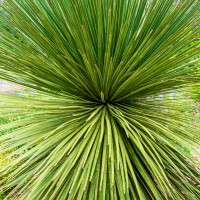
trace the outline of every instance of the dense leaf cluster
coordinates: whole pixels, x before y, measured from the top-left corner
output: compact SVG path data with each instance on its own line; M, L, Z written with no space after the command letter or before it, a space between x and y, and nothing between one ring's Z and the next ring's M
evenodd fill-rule
M91 200L119 200L172 199L176 200L185 199L198 200L200 195L199 186L200 181L199 166L189 153L183 153L183 149L177 148L179 144L189 148L200 145L198 137L200 129L200 124L192 125L189 120L189 114L185 115L182 109L187 109L189 99L184 99L179 95L167 100L160 99L158 94L174 92L186 88L195 91L193 84L199 82L199 39L199 2L194 0L175 1L171 0L55 0L7 0L1 6L6 15L2 17L0 57L0 78L30 88L37 90L37 94L30 97L23 97L11 95L0 95L0 106L3 113L13 113L13 116L35 114L30 118L26 118L0 126L0 132L11 128L20 127L13 132L0 136L0 153L11 151L10 157L16 157L6 167L1 169L0 174L12 172L4 184L4 190L13 188L8 197L14 196L20 200L47 200L51 199L64 200L80 199ZM165 108L165 101L171 106ZM15 171L11 170L17 165L19 165Z

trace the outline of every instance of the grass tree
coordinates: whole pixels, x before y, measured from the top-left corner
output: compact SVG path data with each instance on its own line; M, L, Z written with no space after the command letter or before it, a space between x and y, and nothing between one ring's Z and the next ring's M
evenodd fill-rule
M1 175L9 174L1 187L9 192L8 196L20 200L70 200L74 199L81 200L113 200L180 199L198 200L200 195L199 185L200 181L199 166L190 154L179 148L180 144L188 148L200 145L198 134L200 130L200 124L193 125L190 120L190 114L183 111L189 106L190 99L177 95L172 98L164 99L159 94L186 88L194 90L193 83L199 82L200 77L197 71L199 67L199 17L199 4L198 0L64 0L6 0L0 5L3 14L1 18L0 53L0 78L36 91L36 94L29 94L24 97L16 95L0 95L1 116L19 117L13 122L0 126L2 133L0 137L0 153L9 152L7 156L13 160L0 169ZM167 100L168 108L164 107Z

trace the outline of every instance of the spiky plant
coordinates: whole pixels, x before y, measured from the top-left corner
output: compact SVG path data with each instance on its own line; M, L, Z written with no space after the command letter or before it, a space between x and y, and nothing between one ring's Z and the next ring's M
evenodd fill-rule
M183 199L198 200L200 195L199 186L200 181L199 172L199 166L191 155L178 148L180 144L188 148L200 145L198 134L200 130L200 124L191 125L189 114L185 114L183 110L187 108L189 99L184 99L179 95L167 100L159 96L160 93L176 92L185 87L195 89L192 85L200 80L197 71L199 67L199 60L196 56L199 52L199 0L75 0L6 0L1 6L5 15L1 19L0 78L35 90L37 93L22 97L15 95L1 95L1 115L14 117L23 115L23 119L0 126L0 130L4 133L1 137L0 153L8 152L13 161L0 170L2 175L11 172L4 184L3 189L11 191L7 197L14 197L19 200L70 200L74 199L97 200L125 200L168 199L178 200ZM168 109L164 106L168 100ZM10 132L11 127L16 129Z

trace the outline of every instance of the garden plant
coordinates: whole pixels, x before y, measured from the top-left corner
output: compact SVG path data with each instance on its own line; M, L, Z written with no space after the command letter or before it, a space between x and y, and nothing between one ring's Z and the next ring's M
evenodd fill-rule
M200 145L199 135L200 131L200 124L191 122L192 116L190 112L185 112L190 106L192 95L198 93L198 86L200 81L199 64L200 31L199 26L200 17L199 13L200 5L199 0L6 0L1 4L0 33L0 78L25 88L29 91L35 91L30 95L20 96L16 94L0 94L0 118L12 117L16 120L0 125L0 154L10 160L6 165L0 166L0 176L4 176L0 186L7 199L28 200L133 200L179 200L183 199L198 200L200 196L200 166L190 153L190 149ZM169 95L176 94L171 98L164 98L159 94L165 94ZM181 90L188 94L181 96Z

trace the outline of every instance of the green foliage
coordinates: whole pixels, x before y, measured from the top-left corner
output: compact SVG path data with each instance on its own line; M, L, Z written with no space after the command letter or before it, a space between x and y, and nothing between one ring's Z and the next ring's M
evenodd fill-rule
M200 195L199 187L200 181L199 171L200 167L190 154L189 149L200 144L199 137L200 123L193 124L190 112L183 112L190 107L191 98L179 95L164 100L159 97L159 93L167 93L187 89L197 92L194 84L200 80L199 69L199 12L199 2L195 0L176 1L172 0L118 0L43 0L8 0L1 6L5 14L1 19L0 73L0 78L36 90L37 94L22 96L0 94L0 108L3 115L12 113L12 117L29 115L33 116L1 125L0 130L5 133L0 138L0 153L10 152L9 157L14 159L0 170L1 175L11 173L1 187L5 191L13 188L7 197L13 197L20 200L47 200L51 199L60 200L84 199L99 200L107 199L115 200L176 199L187 199L198 200ZM14 128L18 128L13 132L6 131Z
M1 152L0 157L0 167L7 165L9 162L6 158L6 153L2 154ZM0 124L6 124L10 122L11 121L10 118L0 118ZM0 191L0 200L3 200L6 196L6 194L1 190ZM2 176L0 176L0 183L1 183L6 180L6 175ZM4 133L0 132L0 136L1 135ZM1 184L0 185L1 189L2 188Z
M4 194L0 194L0 200L2 200L6 197L5 196Z
M9 162L9 161L5 159L6 155L5 152L4 154L0 154L0 167L7 165ZM0 191L0 200L3 200L5 198L6 194L7 193L5 193L1 190ZM6 175L2 176L0 176L0 186L2 189L2 187L1 183L5 181L6 177Z

